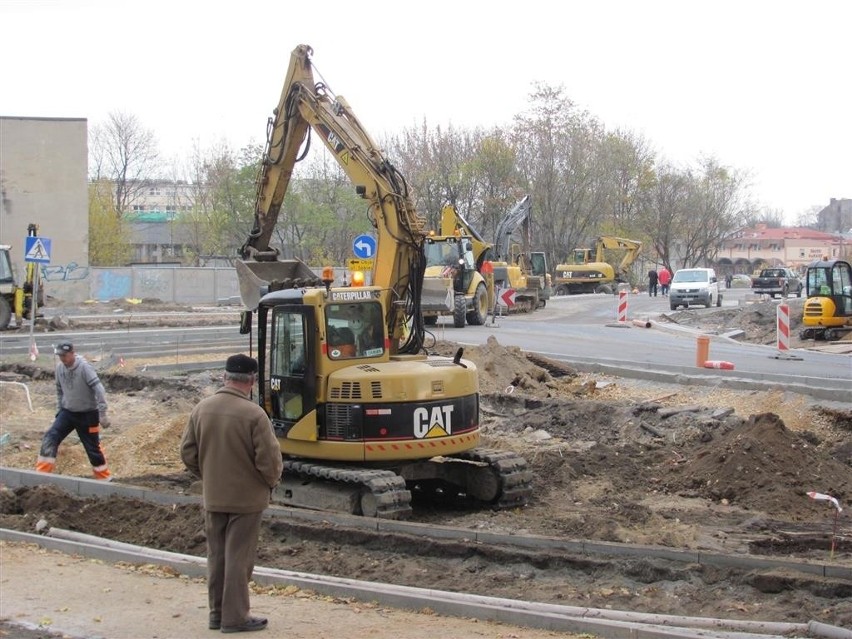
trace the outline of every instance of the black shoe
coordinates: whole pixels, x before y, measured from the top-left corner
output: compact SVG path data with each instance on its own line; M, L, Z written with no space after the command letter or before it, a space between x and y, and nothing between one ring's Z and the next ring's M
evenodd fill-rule
M221 633L231 633L242 632L257 631L265 629L267 626L268 622L266 618L250 617L242 624L237 626L221 626Z
M211 616L209 620L209 629L215 630L219 630L221 627L221 618L213 617Z

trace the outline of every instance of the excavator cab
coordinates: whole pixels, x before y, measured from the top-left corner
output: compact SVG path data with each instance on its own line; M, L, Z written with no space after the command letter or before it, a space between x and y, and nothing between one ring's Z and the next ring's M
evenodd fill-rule
M852 330L852 264L842 260L823 260L811 263L808 267L806 278L806 291L807 299L804 305L802 322L804 328L799 332L802 339L822 338L832 340L839 338L842 334Z

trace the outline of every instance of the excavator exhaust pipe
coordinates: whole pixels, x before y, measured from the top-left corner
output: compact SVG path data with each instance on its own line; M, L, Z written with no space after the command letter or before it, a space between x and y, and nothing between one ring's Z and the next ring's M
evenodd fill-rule
M246 308L250 311L257 309L260 299L268 292L292 288L323 286L322 280L303 262L296 259L289 260L262 262L237 260L235 266L239 284L241 301Z

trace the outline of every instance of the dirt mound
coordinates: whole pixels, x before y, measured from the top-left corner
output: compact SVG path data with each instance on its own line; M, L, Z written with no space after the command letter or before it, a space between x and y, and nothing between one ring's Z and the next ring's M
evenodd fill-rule
M831 494L842 502L848 502L852 496L852 472L850 468L820 453L805 439L791 432L776 414L760 414L753 416L741 427L704 442L700 442L685 453L683 461L673 466L664 483L667 489L689 496L699 496L715 501L724 501L752 510L783 514L795 520L824 516L826 511L825 504L808 499L807 492L813 491Z

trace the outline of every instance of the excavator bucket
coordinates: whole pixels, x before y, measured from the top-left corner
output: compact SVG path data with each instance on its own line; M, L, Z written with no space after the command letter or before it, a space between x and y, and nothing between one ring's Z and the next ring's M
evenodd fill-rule
M261 297L269 292L283 289L322 286L324 282L303 262L296 259L289 260L262 262L237 260L235 266L237 274L241 299L245 307L251 311L257 309Z
M452 279L448 278L432 278L426 277L423 281L420 306L422 311L434 311L443 312L452 311L454 307L454 298L452 286Z

